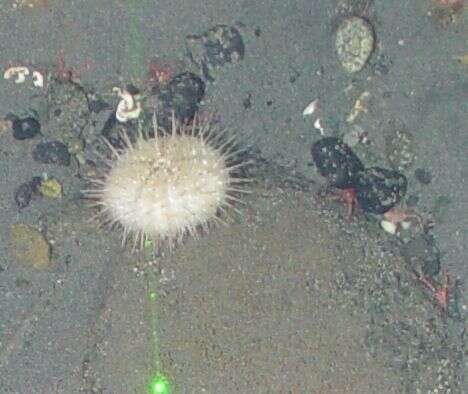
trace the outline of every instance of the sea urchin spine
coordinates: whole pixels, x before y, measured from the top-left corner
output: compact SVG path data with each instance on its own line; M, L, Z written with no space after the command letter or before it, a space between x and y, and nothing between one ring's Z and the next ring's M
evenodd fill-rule
M89 180L93 185L90 189L82 191L86 198L92 199L99 208L105 223L111 226L118 224L123 230L123 243L132 240L134 250L137 245L143 246L146 240L155 241L157 245L166 240L170 247L181 241L185 234L196 235L198 227L207 230L210 222L224 222L218 215L233 207L234 203L239 201L239 195L247 192L242 185L245 181L238 171L247 162L236 162L240 152L234 141L234 137L229 138L211 122L200 125L194 122L189 125L180 125L173 117L171 133L161 133L154 118L155 138L149 138L147 134L140 132L133 143L127 133L120 135L125 147L119 150L104 140L112 153L112 159L106 159L106 170L96 178Z

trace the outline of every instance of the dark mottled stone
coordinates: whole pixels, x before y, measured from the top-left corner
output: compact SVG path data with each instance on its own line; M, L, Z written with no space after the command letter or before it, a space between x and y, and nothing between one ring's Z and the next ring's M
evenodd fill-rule
M23 140L30 139L34 137L40 133L41 127L39 121L32 117L28 117L24 118L16 118L12 121L13 137L18 140Z
M16 189L14 197L16 203L19 208L22 209L28 206L31 200L34 196L38 194L38 189L40 185L41 179L40 177L33 177L31 181L23 183Z
M177 75L170 81L168 85L160 90L158 94L158 122L164 129L170 129L173 113L178 121L185 123L189 122L194 116L198 109L205 92L205 84L201 78L194 74L189 72L185 72Z
M397 204L406 193L407 185L407 181L405 176L399 172L378 167L371 167L360 172L356 179L355 188L356 192L356 196L360 206L364 211L375 214L383 214Z
M320 174L326 178L329 182L330 186L336 187L342 189L353 187L358 173L365 168L357 156L352 152L351 148L340 139L332 137L325 137L312 145L311 152L314 163Z
M43 142L38 144L35 148L33 152L33 156L34 160L44 164L56 164L66 166L70 166L70 155L67 146L63 143L59 141L51 141L49 142Z
M17 205L21 210L29 205L32 198L33 192L30 182L28 182L21 184L16 190L14 196L15 201Z
M200 35L191 35L186 37L186 46L188 55L191 61L199 67L204 78L209 81L213 81L218 73L221 67L227 63L238 62L244 57L245 48L241 34L236 28L225 25L217 25Z

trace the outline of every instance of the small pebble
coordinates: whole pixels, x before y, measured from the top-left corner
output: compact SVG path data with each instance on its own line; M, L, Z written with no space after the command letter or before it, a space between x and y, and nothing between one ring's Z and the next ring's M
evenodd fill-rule
M18 140L23 140L30 139L36 136L40 131L40 124L35 118L31 117L25 118L15 118L12 123L13 137Z
M51 247L40 231L26 224L19 223L13 225L10 229L10 254L16 261L35 268L38 269L44 269L50 267L51 263Z
M81 138L77 137L72 137L71 139L67 141L67 145L69 153L73 155L75 155L83 151L84 146L84 142Z
M40 177L34 177L31 181L23 183L16 189L14 197L16 203L19 208L22 209L28 206L33 196L37 194L39 185L40 185L41 179Z
M53 141L49 142L43 142L38 144L35 148L33 152L33 159L41 163L48 164L56 164L60 165L69 166L70 164L70 154L66 145L59 141Z
M31 200L33 192L30 182L27 182L22 184L16 189L14 198L17 205L20 209L24 208L28 206Z
M50 199L54 199L61 198L62 196L62 186L59 181L54 178L50 178L48 179L42 180L42 181L39 187L39 190L43 196Z

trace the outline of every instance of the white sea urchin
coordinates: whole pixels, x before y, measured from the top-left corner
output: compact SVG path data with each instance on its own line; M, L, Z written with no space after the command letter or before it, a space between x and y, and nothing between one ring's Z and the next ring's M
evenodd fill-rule
M225 133L221 132L210 122L200 126L194 123L189 126L181 126L173 119L171 133L151 138L140 132L133 143L125 132L121 136L126 148L118 150L105 140L113 156L111 160L106 160L106 170L96 178L89 180L95 185L90 189L83 191L85 196L95 201L106 224L119 225L123 230L123 244L129 239L133 240L133 247L148 240L154 241L158 244L165 241L171 246L180 241L185 234L196 235L198 226L207 230L209 223L214 221L223 222L219 214L233 207L234 202L239 201L238 194L247 192L241 185L245 180L235 172L246 163L231 163L240 151L234 147L234 138L226 139ZM156 121L153 129L158 130Z

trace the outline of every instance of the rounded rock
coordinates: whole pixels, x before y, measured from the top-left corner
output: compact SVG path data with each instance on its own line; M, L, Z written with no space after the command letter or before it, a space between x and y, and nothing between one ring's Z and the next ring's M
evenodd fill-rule
M38 144L35 148L33 152L33 156L34 160L44 164L56 164L66 166L70 166L70 154L66 145L59 141L52 141L48 142L43 142Z
M234 27L220 24L213 27L201 35L189 35L186 40L188 55L193 63L200 67L203 77L208 81L214 81L220 69L227 63L233 63L238 62L243 59L245 50L243 39L239 31Z
M30 139L34 137L40 133L41 127L39 121L32 117L28 117L24 118L16 118L12 121L13 137L18 140L23 140Z
M24 208L28 206L32 198L33 192L30 182L27 182L22 184L16 189L14 197L15 201L17 205L20 209Z
M62 191L62 186L60 182L54 178L51 178L47 179L43 179L39 187L39 190L42 195L43 196L50 199L57 199L62 197L63 189Z
M191 120L199 109L199 105L205 94L205 83L195 74L188 72L184 72L173 77L166 87L162 88L158 95L158 121L162 128L167 130L171 130L172 114L173 112L176 119L180 122L185 124Z
M366 212L374 214L382 214L388 211L399 202L406 192L407 186L407 181L405 176L399 172L377 167L372 167L361 171L356 179L356 197L361 208Z
M39 186L41 181L41 177L33 177L31 181L21 184L16 190L14 196L15 201L17 205L20 209L27 207L30 203L33 197L37 195Z
M324 137L312 145L311 152L314 163L318 170L318 172L328 180L331 186L343 189L354 186L356 175L365 168L360 160L353 152L349 146L340 139L332 137Z
M354 73L360 71L367 62L374 48L374 33L370 24L364 19L357 17L347 17L340 25L337 30L335 40L335 47L337 54L339 60L345 70L350 73Z

